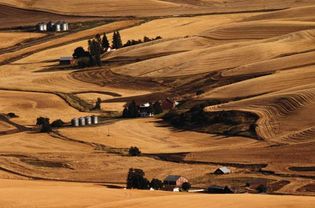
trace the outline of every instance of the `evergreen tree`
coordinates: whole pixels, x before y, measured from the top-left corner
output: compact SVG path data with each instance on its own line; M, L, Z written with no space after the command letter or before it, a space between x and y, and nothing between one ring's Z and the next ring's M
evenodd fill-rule
M102 40L102 45L103 49L107 50L110 46L108 39L106 35L107 34L104 34Z
M118 49L122 47L123 46L121 38L119 31L115 31L113 35L113 48Z
M90 52L94 60L96 65L101 66L101 56L102 50L101 46L98 42L97 40L93 39L93 40L89 42L90 46L89 49L90 47Z

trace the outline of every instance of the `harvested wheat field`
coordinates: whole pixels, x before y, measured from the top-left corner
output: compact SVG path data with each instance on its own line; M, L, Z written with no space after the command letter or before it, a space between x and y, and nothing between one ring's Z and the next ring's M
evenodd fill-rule
M8 203L13 207L61 207L65 208L76 207L98 207L102 208L109 207L138 207L156 207L153 205L158 203L161 207L168 207L175 203L181 206L189 207L204 206L210 206L223 207L232 205L236 207L243 207L249 204L255 208L263 207L262 203L271 207L283 207L310 208L315 205L313 198L300 196L296 197L292 196L266 196L262 195L258 196L250 195L233 195L221 196L217 195L211 196L196 194L191 195L174 193L156 192L121 190L108 189L98 185L87 184L69 183L44 182L40 181L36 182L27 182L15 180L6 181L2 179L0 188L1 196L5 197L6 201L1 201L0 205L5 208ZM15 201L16 194L25 199L18 202ZM54 198L46 197L54 194ZM53 203L53 206L48 205Z
M0 34L0 38L6 40L5 42L1 42L0 47L0 49L7 48L13 46L17 44L22 44L23 42L38 38L39 38L45 35L38 33L24 33L26 32L17 33L11 32L13 33L7 32L3 32L1 33Z
M315 1L277 1L161 0L139 1L135 0L113 1L98 0L88 1L64 1L0 0L0 19L4 19L0 36L0 207L9 208L38 208L79 207L85 208L126 207L168 207L172 206L191 207L257 207L310 208L315 206L315 121L313 112L315 108ZM188 179L191 192L198 191L203 193L171 193L172 187L164 184L161 191L138 190L153 187L152 179L163 179L169 175L179 175ZM39 22L51 21L70 21L70 31L61 33L54 32L38 33L29 29ZM114 50L107 51L106 41L87 43L98 34L106 34L110 45L117 45ZM142 169L140 184L133 183L131 168ZM84 51L77 51L74 62L60 62L59 58L72 56L77 47L82 47ZM230 170L229 174L218 174L218 168L224 166ZM114 31L119 31L121 41L113 36ZM221 189L231 194L219 194L217 185ZM217 194L206 194L214 189ZM133 190L124 189L133 185Z

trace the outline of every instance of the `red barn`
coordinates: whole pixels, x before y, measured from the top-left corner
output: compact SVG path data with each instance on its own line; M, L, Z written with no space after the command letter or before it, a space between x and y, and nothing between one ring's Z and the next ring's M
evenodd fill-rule
M184 177L176 175L170 175L166 177L163 182L166 186L170 186L181 187L183 183L188 182L188 180Z

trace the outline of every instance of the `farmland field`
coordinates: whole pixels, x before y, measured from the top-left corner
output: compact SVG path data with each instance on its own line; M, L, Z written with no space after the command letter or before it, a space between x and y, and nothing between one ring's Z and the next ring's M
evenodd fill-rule
M0 18L2 23L0 34L0 207L8 208L41 207L80 207L85 208L120 207L168 207L172 206L193 207L249 207L311 208L315 206L315 121L313 112L315 108L315 1L280 1L160 0L141 1L133 0L115 1L111 0L67 1L0 0ZM167 175L180 175L186 177L194 189L204 189L213 185L230 187L236 194L218 195L183 193L173 193L165 191L124 190L129 168L141 168L149 180L156 178L163 180ZM101 54L101 65L82 68L72 65L59 65L59 57L71 56L79 46L88 51L88 41L98 35L106 34L111 45L114 31L120 31L122 43L133 40L142 42ZM124 118L124 109L132 100L139 104L168 100L180 101L170 112L144 118ZM24 30L40 22L68 20L76 29L63 33L40 33ZM63 120L62 126L45 133L36 124L38 117L48 117L50 122ZM71 125L72 118L97 115L100 123L94 125L77 127ZM220 166L226 166L231 170L231 174L217 175L211 174ZM132 158L128 153L129 147L138 147L142 154ZM265 194L257 194L259 185L266 187ZM100 108L95 107L98 99ZM145 37L154 40L143 41Z

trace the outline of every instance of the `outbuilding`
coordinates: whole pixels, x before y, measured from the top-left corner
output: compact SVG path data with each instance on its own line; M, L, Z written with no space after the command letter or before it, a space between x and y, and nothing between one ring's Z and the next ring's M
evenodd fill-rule
M214 171L214 174L221 175L226 174L230 174L231 172L231 170L229 168L225 167L221 167L217 169Z
M74 58L69 56L70 57L60 57L59 62L60 65L72 65L74 62Z

